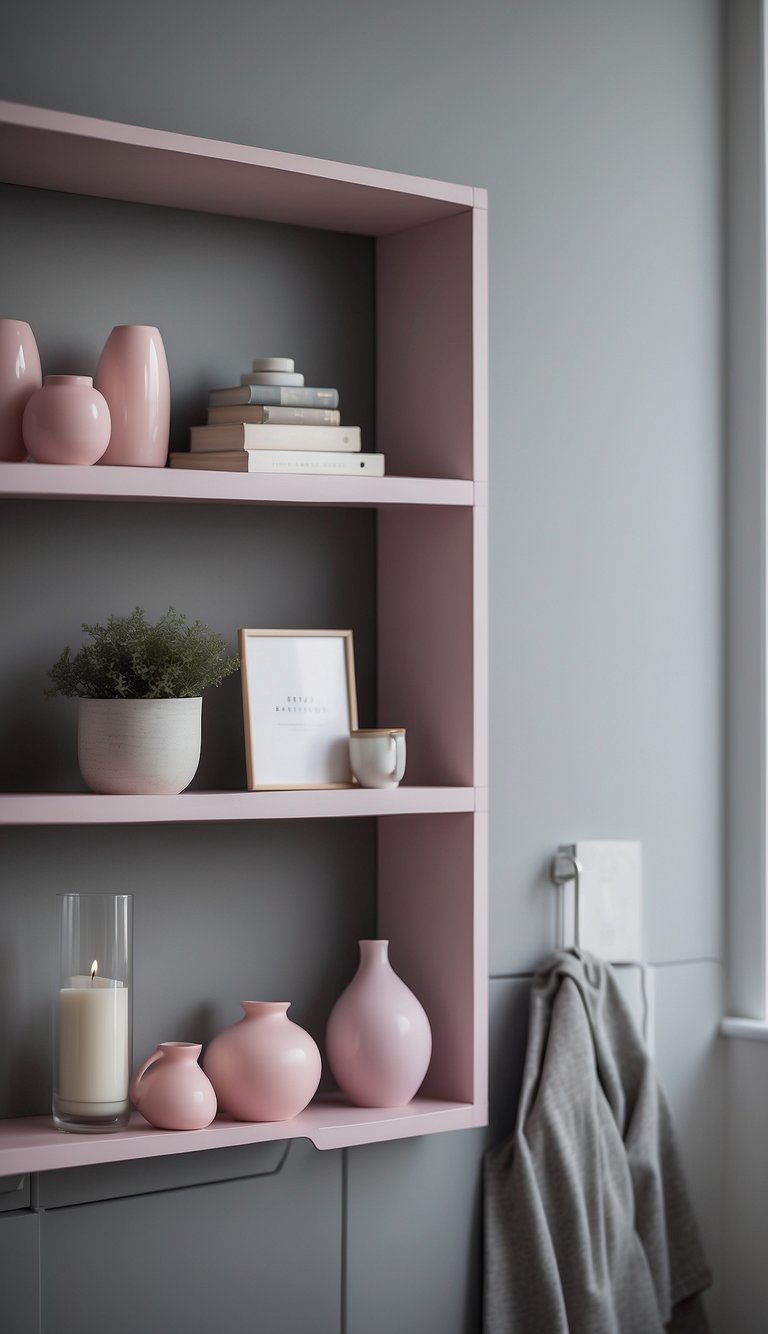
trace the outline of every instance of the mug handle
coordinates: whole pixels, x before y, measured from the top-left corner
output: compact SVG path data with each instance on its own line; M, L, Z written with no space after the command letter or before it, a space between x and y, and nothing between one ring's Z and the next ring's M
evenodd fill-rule
M398 765L397 744L397 740L395 736L390 734L388 738L388 752L391 756L387 777L394 778L396 774Z
M129 1097L138 1110L139 1107L139 1085L140 1081L150 1066L162 1056L163 1052L157 1047L138 1069L131 1082L129 1089Z

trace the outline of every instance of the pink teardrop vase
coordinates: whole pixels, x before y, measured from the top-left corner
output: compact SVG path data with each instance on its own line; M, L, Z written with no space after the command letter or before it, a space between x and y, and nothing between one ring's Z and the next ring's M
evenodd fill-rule
M203 1067L215 1089L220 1109L236 1120L257 1122L278 1121L294 1118L309 1102L318 1088L321 1072L321 1059L318 1047L310 1035L287 1017L288 1002L257 1002L241 1002L245 1017L212 1039L203 1057Z
M166 1042L160 1044L138 1069L130 1085L130 1098L136 1108L150 1124L157 1128L175 1130L193 1130L206 1128L213 1120L217 1109L217 1100L212 1084L197 1062L202 1050L201 1044L181 1042Z
M94 380L95 386L106 399L110 410L112 426L109 444L99 463L104 464L130 466L164 467L167 460L170 419L170 385L166 354L160 333L154 326L122 325L114 328L107 339L99 359Z
M430 1024L422 1005L391 967L388 957L388 940L360 940L360 968L335 1005L329 1019L326 1035L326 1052L332 1072L343 1093L354 1106L403 1107L414 1097L424 1079L431 1057L432 1041Z
M22 421L25 408L30 397L42 384L41 364L36 342L29 324L18 320L3 318L0 322L0 461L22 461L27 457L22 431Z

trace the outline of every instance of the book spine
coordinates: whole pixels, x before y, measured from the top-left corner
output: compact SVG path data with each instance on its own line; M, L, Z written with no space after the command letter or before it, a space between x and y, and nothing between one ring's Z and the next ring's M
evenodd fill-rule
M339 394L336 388L270 386L254 384L209 390L209 407L236 404L241 404L285 406L338 408Z
M347 455L334 452L277 451L223 452L212 451L207 453L172 452L169 459L170 468L257 473L284 473L357 475L361 474L384 476L385 457L382 453L370 452Z
M274 407L265 406L263 420L267 424L314 425L326 425L335 427L341 425L341 415L338 410L327 408L303 408L295 406L288 406Z
M195 452L271 449L304 450L329 450L358 453L362 447L361 430L359 426L292 425L280 424L232 423L228 424L195 426L190 428L190 451Z
M325 453L319 455L311 453L305 454L299 451L278 453L273 454L261 452L249 454L249 472L269 472L311 474L333 474L346 475L365 474L379 476L384 475L384 455L377 453L362 453L349 455Z
M269 406L262 406L249 404L209 406L206 423L210 425L233 424L238 423L304 425L340 425L340 412L335 409Z

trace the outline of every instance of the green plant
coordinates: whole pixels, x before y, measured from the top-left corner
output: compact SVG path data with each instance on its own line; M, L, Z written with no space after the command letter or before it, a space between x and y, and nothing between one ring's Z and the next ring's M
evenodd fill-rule
M129 616L109 616L106 624L82 625L82 631L91 637L73 656L67 646L48 674L53 683L45 694L92 698L116 698L147 699L196 697L209 686L215 686L240 666L237 655L227 656L225 639L198 621L188 624L184 615L171 608L153 625L148 622L143 610L137 607Z

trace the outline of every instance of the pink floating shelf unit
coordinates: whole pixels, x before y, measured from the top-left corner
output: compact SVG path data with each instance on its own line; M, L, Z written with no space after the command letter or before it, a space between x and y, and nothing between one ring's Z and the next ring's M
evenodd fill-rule
M0 825L114 824L366 817L378 820L378 932L391 940L399 971L425 1005L433 1027L433 1061L418 1098L405 1109L352 1109L336 1099L319 1099L292 1122L256 1127L218 1120L208 1130L184 1134L151 1130L140 1118L122 1135L60 1135L46 1116L0 1123L0 1176L299 1136L327 1149L484 1124L487 1117L487 201L485 190L0 102L0 180L20 186L353 233L374 237L376 257L377 448L386 454L388 475L382 478L247 476L154 469L0 464L0 496L14 500L371 507L376 513L379 718L406 722L409 748L407 783L392 793L357 789L298 793L190 792L172 798L122 798L80 793L0 794Z

